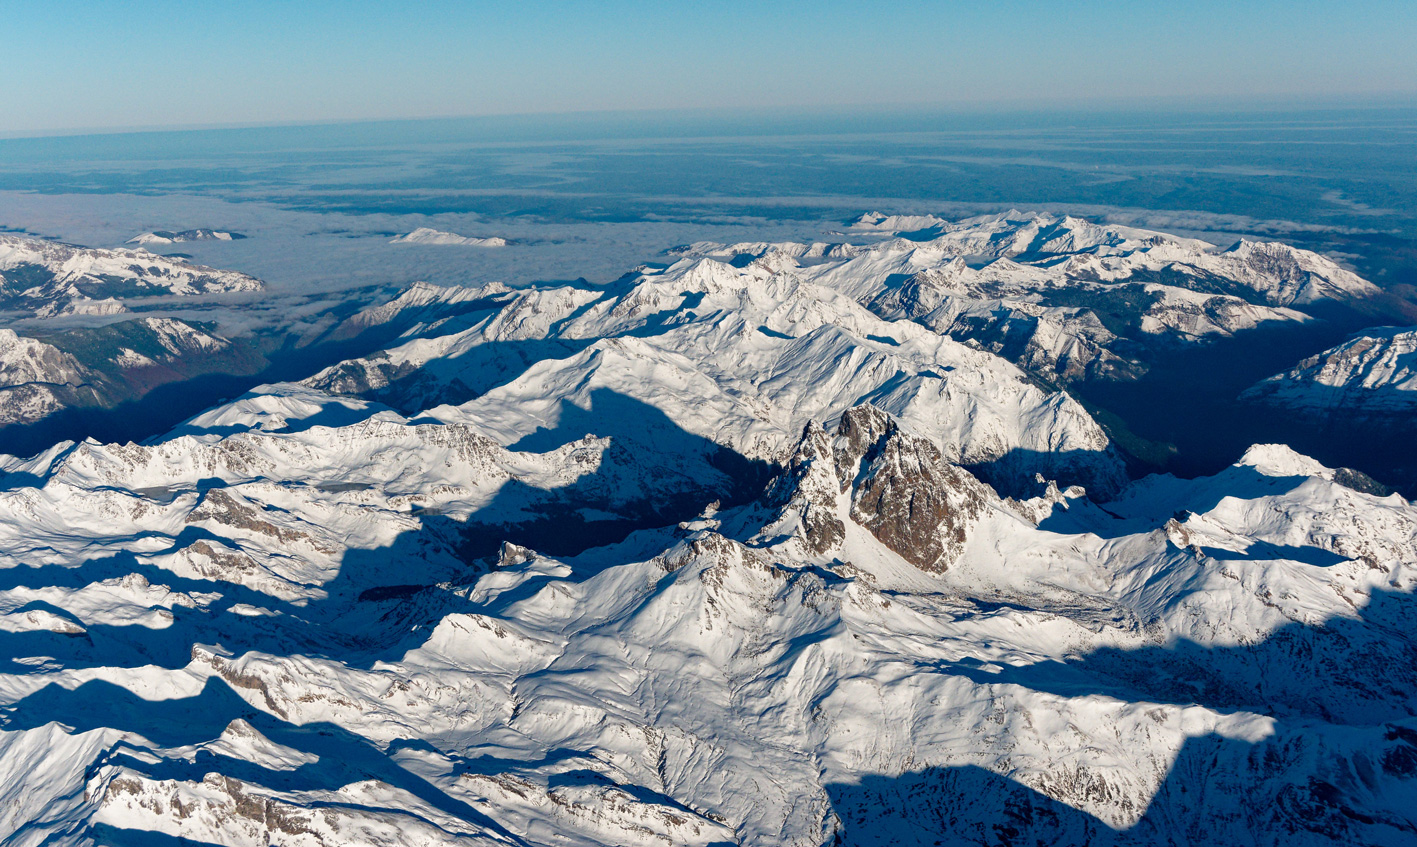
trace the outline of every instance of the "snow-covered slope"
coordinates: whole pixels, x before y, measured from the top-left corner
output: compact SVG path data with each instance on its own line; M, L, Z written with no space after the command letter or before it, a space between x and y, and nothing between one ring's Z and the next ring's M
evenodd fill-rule
M94 384L101 377L70 354L36 339L19 336L10 329L0 329L0 425L38 421L64 408L95 403L99 396Z
M610 288L564 286L477 297L484 310L464 315L443 333L418 338L379 354L333 366L306 382L324 390L364 396L442 420L472 423L494 433L506 445L531 437L573 436L588 409L601 427L622 419L594 415L596 401L653 407L656 419L758 461L781 461L808 420L830 420L863 401L876 404L927 432L951 460L979 467L1000 485L1032 480L1035 473L1082 483L1100 497L1118 489L1123 469L1101 428L1065 393L1040 390L1012 365L905 320L884 320L842 292L758 262L739 268L710 259L684 259L664 270L647 270Z
M1282 447L1256 447L1236 466L1209 480L1148 479L1102 510L1056 487L1028 503L1003 500L906 424L870 406L848 410L831 429L810 422L778 478L754 501L726 510L706 501L725 480L706 480L698 515L675 525L589 536L536 522L597 487L614 439L585 439L548 450L510 451L467 424L413 423L390 411L296 386L276 386L213 411L152 446L77 444L6 464L0 487L0 796L0 831L11 844L145 843L178 837L209 844L751 844L1116 843L1405 844L1417 830L1417 645L1413 644L1417 508L1343 487L1331 471ZM643 453L610 486L654 482L660 460ZM468 528L501 524L522 546Z
M509 244L508 240L500 236L482 237L469 237L425 227L420 227L406 234L394 237L389 243L437 245L453 245L483 247L503 247Z
M246 238L245 234L200 228L174 232L175 231L160 230L143 233L130 239L125 243L138 245L153 244L159 245L209 240L226 241L238 240Z
M62 443L32 457L0 456L0 842L17 845L634 845L1411 844L1417 828L1417 507L1349 470L1328 468L1281 445L1258 445L1215 477L1127 481L1103 431L1068 394L1043 388L1012 363L882 306L911 276L975 273L947 250L897 238L872 246L758 245L749 253L699 244L667 268L646 267L609 286L416 288L329 326L341 337L409 326L388 350L340 363L302 382L266 385L142 444ZM72 386L101 370L69 340L0 337L0 373L63 375ZM1033 222L1046 244L1093 245L1060 261L1105 261L1152 237ZM1156 284L1142 317L1180 321L1180 305L1219 295L1261 310L1277 308L1175 284ZM190 324L142 324L152 341L123 359L224 341ZM1094 289L1019 253L987 265L1045 290ZM1071 325L1111 332L1093 307L1072 306Z
M1417 328L1384 327L1365 330L1339 345L1302 361L1289 370L1264 380L1246 391L1243 397L1259 402L1298 410L1351 417L1372 416L1407 416L1417 410Z
M423 332L435 330L439 323L466 310L474 310L506 296L511 290L499 282L477 287L455 286L439 286L417 281L390 299L376 305L366 307L343 321L330 332L330 336L337 339L353 337L372 329L390 326L419 326Z
M264 363L258 355L200 325L174 319L150 317L48 334L42 338L23 337L8 329L0 329L0 426L35 423L67 409L117 405L137 398L158 385L213 372L250 373Z
M241 291L258 291L264 286L260 280L238 272L217 270L140 250L113 250L86 248L0 233L0 309L29 311L41 317L97 310L106 314L122 310L121 300L134 297L182 296Z
M951 222L934 216L886 216L876 213L865 214L850 227L850 231L910 235L910 240L953 255L974 260L1018 259L1034 266L1050 266L1060 257L1084 253L1108 261L1064 264L1063 274L1109 282L1167 272L1166 283L1202 291L1221 291L1273 306L1305 305L1326 299L1362 298L1377 292L1376 287L1322 255L1280 243L1242 240L1224 251L1207 242L1148 230L1092 222L1074 217L1012 211Z
M1223 337L1267 323L1308 320L1298 308L1330 300L1357 301L1375 294L1377 288L1322 256L1282 244L1241 242L1225 251L1200 240L1064 217L1013 211L954 222L932 216L864 215L848 229L852 234L903 235L866 246L746 243L731 245L700 243L679 249L679 255L711 257L740 264L755 258L783 269L796 264L805 277L849 294L884 317L908 319L995 352L1050 380L1127 377L1146 369L1146 349Z

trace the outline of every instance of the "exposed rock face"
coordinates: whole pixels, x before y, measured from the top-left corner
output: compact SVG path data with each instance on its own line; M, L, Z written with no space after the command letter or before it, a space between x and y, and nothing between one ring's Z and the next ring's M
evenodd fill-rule
M940 450L927 440L904 432L890 416L870 406L860 406L843 413L833 438L815 424L809 425L792 460L766 497L780 508L779 515L796 515L801 539L812 554L824 555L840 547L846 536L845 517L870 532L879 542L925 572L942 573L963 553L970 529L987 504L998 499L992 490L965 470L943 460Z
M926 572L943 572L962 554L969 531L987 502L996 498L992 490L959 467L946 463L938 450L926 440L905 434L892 419L870 407L859 407L844 414L839 429L838 469L845 475L854 471L854 477L842 481L852 491L850 517L892 550Z

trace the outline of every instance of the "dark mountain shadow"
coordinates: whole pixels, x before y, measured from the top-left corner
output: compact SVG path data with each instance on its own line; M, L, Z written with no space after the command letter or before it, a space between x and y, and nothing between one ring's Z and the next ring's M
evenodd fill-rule
M460 405L518 377L534 364L549 359L563 359L574 355L592 343L587 340L530 339L526 340L490 342L476 345L459 355L436 359L418 367L404 369L392 375L387 385L357 389L344 389L340 392L385 404L406 415L413 415L439 405ZM362 368L336 368L335 377L345 376L356 382L363 379Z
M592 547L620 541L636 530L670 525L698 516L712 502L726 508L747 503L758 497L777 468L765 462L749 459L710 440L683 430L658 408L608 389L592 390L588 409L562 401L554 428L540 428L509 447L515 451L548 452L588 436L611 438L596 471L555 492L542 492L513 479L502 487L492 502L478 514L490 516L532 514L530 520L495 522L474 517L464 533L465 552L474 556L489 556L506 540L552 555L571 555Z
M1417 407L1410 391L1388 386L1374 388L1330 385L1317 382L1305 382L1294 387L1302 389L1305 405L1294 413L1305 415L1315 422L1328 421L1332 419L1360 419L1368 423L1394 428L1414 429L1413 412ZM1272 387L1267 386L1245 396L1247 400L1263 407L1267 399L1274 399L1279 405L1278 411L1283 410L1282 397L1274 398L1278 392Z
M158 832L120 827L105 823L97 823L87 828L85 834L91 837L95 843L107 847L223 847L217 844Z
M362 408L351 408L338 403L329 403L322 407L320 411L311 416L287 423L279 432L284 433L296 433L305 432L318 427L338 428L352 426L365 421L385 408L378 404L370 404Z
M1337 617L1317 626L1287 623L1256 644L1233 646L1208 646L1182 639L1172 644L1136 649L1103 648L1076 659L1041 662L1023 667L1007 666L995 672L967 666L948 669L981 683L1007 683L1070 697L1096 693L1123 700L1202 706L1217 711L1246 711L1286 720L1305 719L1345 725L1366 725L1417 718L1417 599L1410 595L1377 591L1356 618Z
M1376 592L1358 619L1334 619L1319 627L1289 624L1256 645L1208 648L1188 641L1136 650L1103 649L1074 660L986 671L973 661L933 669L985 684L1010 684L1067 697L1102 695L1126 700L1256 712L1275 718L1274 732L1253 742L1212 735L1188 738L1139 822L1123 830L1017 782L976 766L939 767L827 786L842 827L835 842L847 845L1051 845L1408 844L1417 843L1417 811L1397 800L1417 787L1417 601L1410 595ZM1056 775L1052 789L1079 802L1114 799L1103 774ZM1408 785L1394 791L1394 780Z
M954 847L1224 847L1241 844L1287 847L1294 845L1409 845L1417 842L1417 816L1382 796L1375 785L1379 773L1389 779L1408 781L1417 776L1417 733L1397 727L1374 727L1365 734L1373 760L1362 752L1315 763L1296 732L1253 743L1209 735L1185 741L1163 782L1138 822L1120 831L1099 818L1006 777L976 766L932 767L895 776L868 775L856 783L836 783L825 786L841 826L831 843L856 847L919 847L939 845ZM1111 789L1101 775L1079 776L1070 796L1077 802L1104 799Z
M391 741L385 750L390 757L406 750L443 756L454 762L454 770L459 775L471 774L494 775L531 767L540 767L574 761L592 764L598 761L590 753L564 748L555 748L543 752L540 758L532 759L502 757L486 754L473 757L462 756L455 752L441 751L422 738L401 738Z
M1119 457L1111 450L1040 451L1013 447L1002 456L989 462L964 465L971 472L994 487L1001 496L1023 498L1037 494L1035 476L1040 474L1046 479L1055 480L1062 489L1072 485L1083 485L1091 499L1104 502L1116 495L1125 481L1117 471L1122 466Z
M1351 560L1339 554L1316 547L1304 547L1289 545L1277 545L1262 541L1255 541L1243 551L1238 552L1224 549L1203 546L1199 548L1201 553L1207 557L1230 561L1273 561L1284 560L1298 562L1316 567L1331 567Z
M1412 446L1417 427L1392 426L1389 421L1346 413L1328 416L1271 409L1240 398L1241 393L1261 380L1292 367L1297 362L1342 342L1351 332L1373 325L1371 316L1348 314L1338 307L1308 309L1324 319L1291 325L1262 326L1203 343L1150 350L1145 375L1130 381L1091 380L1072 385L1069 390L1090 407L1115 415L1137 439L1176 447L1175 452L1163 457L1139 457L1142 465L1188 478L1215 474L1255 443L1284 443L1330 467L1354 467L1409 498L1417 497L1417 453Z
M857 847L933 847L937 845L986 845L992 847L1045 847L1095 844L1108 827L1095 817L1058 802L1019 783L975 766L929 768L896 776L867 775L858 783L827 784L828 795L841 826L831 844Z

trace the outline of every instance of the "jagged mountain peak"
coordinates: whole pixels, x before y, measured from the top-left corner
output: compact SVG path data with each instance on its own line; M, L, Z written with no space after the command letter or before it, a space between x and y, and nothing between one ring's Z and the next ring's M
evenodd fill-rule
M839 552L847 534L847 520L866 530L887 548L926 573L944 572L963 553L971 527L986 506L999 500L992 490L961 468L948 464L932 442L905 432L891 416L867 404L850 409L841 416L833 437L814 422L807 426L791 460L770 489L766 500L780 510L765 537L777 534L794 536L816 557Z

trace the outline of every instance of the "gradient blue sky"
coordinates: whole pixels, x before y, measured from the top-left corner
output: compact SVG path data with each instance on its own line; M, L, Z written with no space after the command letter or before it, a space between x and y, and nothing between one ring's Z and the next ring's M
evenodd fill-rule
M1034 107L1106 103L1157 105L1270 98L1331 101L1355 96L1412 100L1417 88L1417 1L1181 2L1074 0L977 2L637 2L353 2L246 0L220 2L0 2L0 134L91 129L635 109L885 105Z

